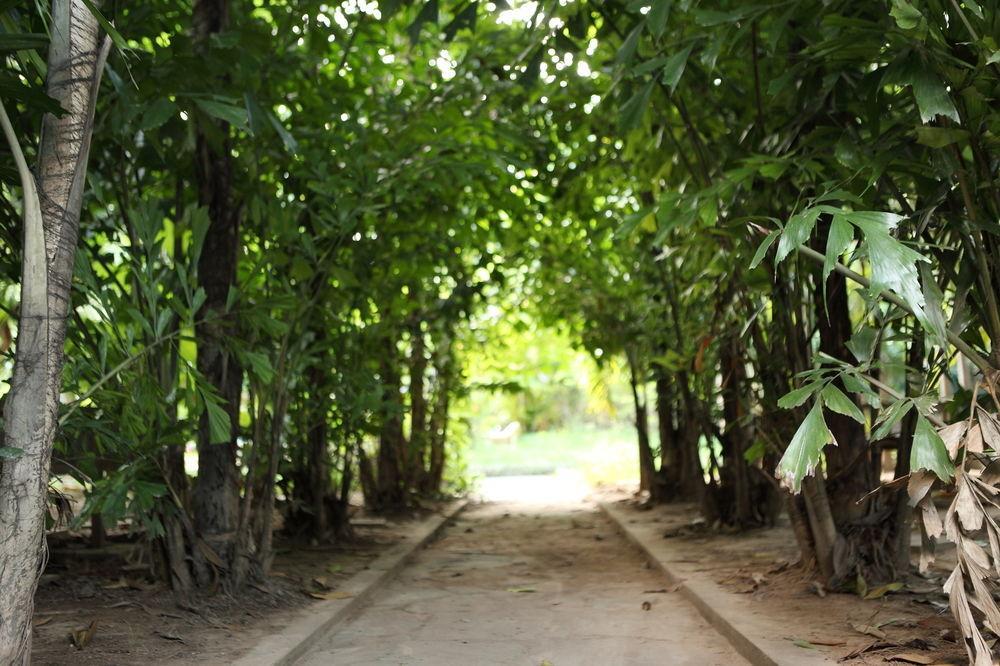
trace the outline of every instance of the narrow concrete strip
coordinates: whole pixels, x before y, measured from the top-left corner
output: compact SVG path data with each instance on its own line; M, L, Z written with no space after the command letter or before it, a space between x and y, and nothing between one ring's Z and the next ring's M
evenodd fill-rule
M626 511L610 502L599 502L600 508L616 525L621 533L641 550L664 573L671 584L679 586L677 591L693 604L707 621L732 644L739 654L756 666L818 666L836 663L813 650L800 648L785 639L780 628L759 613L747 599L727 592L706 575L695 571L696 567L672 561L677 558L671 551L669 541L663 538L655 525L635 524Z
M451 504L442 511L413 526L411 530L402 535L402 540L382 554L365 569L347 580L338 590L353 595L349 598L317 602L305 608L279 633L270 636L261 641L246 655L234 663L234 666L291 666L336 626L360 610L374 594L392 580L416 552L433 540L447 523L467 506L469 500L463 499Z

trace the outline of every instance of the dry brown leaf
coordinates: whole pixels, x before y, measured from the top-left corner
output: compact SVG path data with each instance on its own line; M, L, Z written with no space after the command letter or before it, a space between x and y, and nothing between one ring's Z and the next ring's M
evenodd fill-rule
M994 450L1000 450L1000 424L994 416L981 407L977 407L977 415L984 443Z
M157 630L156 629L153 633L157 636L162 638L166 640L175 641L182 643L185 643L184 639L178 635L168 633Z
M925 531L929 537L936 538L941 535L944 529L938 510L929 496L920 502L921 515Z
M954 510L963 528L970 531L976 531L981 529L984 516L981 508L976 500L969 482L965 475L957 476L958 491L953 502Z
M926 496L934 482L936 477L933 473L926 470L917 470L909 475L907 486L907 492L910 499L909 501L911 506L916 506Z
M967 421L963 420L947 426L938 431L939 436L941 437L951 457L954 458L960 447L967 428Z
M935 664L936 659L930 656L913 653L902 653L894 655L886 656L884 661L900 661L913 664L926 665Z
M887 637L886 633L876 626L870 624L850 623L851 628L859 633L871 636L880 639L886 639Z
M966 450L975 453L982 453L984 449L983 442L983 434L980 426L977 422L969 431L966 437L965 443Z
M93 619L87 627L84 627L73 630L70 634L70 639L73 645L78 649L82 649L90 644L96 631L97 622Z
M51 622L53 618L52 616L46 616L48 617L35 618L32 623L34 627L43 626Z
M320 576L312 579L313 584L320 588L325 589L331 589L331 585L329 585L325 576Z
M354 594L346 591L329 591L325 592L309 592L308 594L313 598L321 600L337 600L349 598L354 596Z

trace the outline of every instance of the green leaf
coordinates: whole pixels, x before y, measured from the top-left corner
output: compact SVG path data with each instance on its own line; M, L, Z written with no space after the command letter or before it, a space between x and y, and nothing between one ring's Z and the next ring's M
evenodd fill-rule
M859 330L854 333L852 337L846 344L847 348L852 352L859 362L864 363L868 362L872 357L877 339L877 332L873 329L863 325Z
M616 64L628 64L632 59L637 49L644 23L638 23L632 30L626 38L616 53L615 60Z
M890 232L903 218L899 215L884 212L865 211L844 214L848 219L863 232L872 271L872 287L877 291L890 290L901 296L918 317L922 316L924 298L918 277L917 262L925 262L929 260L891 236Z
M813 474L822 454L823 447L834 441L823 417L821 404L817 402L797 430L776 468L775 474L784 486L794 493L800 493L802 480L807 476Z
M645 20L653 37L659 38L664 32L671 8L673 0L654 0Z
M687 48L670 56L664 66L662 76L662 82L670 88L671 93L674 92L684 72L688 58L694 46L690 44Z
M832 411L849 417L864 425L865 421L864 415L855 403L837 387L832 383L826 385L821 393L825 406Z
M252 371L262 382L267 383L273 379L275 372L270 360L266 354L261 352L246 351L241 355L245 365L248 365Z
M634 213L627 216L623 221L620 227L616 230L615 235L619 237L625 237L632 233L637 226L652 213L652 206L647 206Z
M444 31L444 40L451 43L459 30L468 28L471 32L475 32L478 6L478 0L473 0L460 12L456 15L454 19L445 26Z
M752 464L762 459L766 453L767 449L766 443L762 440L756 440L753 444L744 451L744 458L746 462Z
M177 106L167 98L160 98L147 108L142 117L140 124L140 129L144 131L149 131L160 127L168 120L177 113Z
M619 115L619 126L622 131L628 131L638 126L646 110L652 93L654 82L649 81L640 89L621 107Z
M0 446L0 459L15 459L21 457L24 453L23 449L15 447L4 446Z
M757 267L762 262L765 257L767 252L777 237L781 234L781 230L774 230L767 235L767 236L757 249L755 254L749 266L751 270Z
M202 111L211 116L243 129L247 129L248 115L246 108L239 106L214 100L201 98L195 98L194 102Z
M275 130L282 142L287 152L295 155L298 151L298 143L291 133L287 130L278 118L272 112L267 112L267 116L269 121Z
M969 135L968 131L955 128L949 128L920 125L915 130L918 143L933 148L941 148L959 142L965 141Z
M839 261L840 256L847 250L854 237L854 230L850 223L840 215L834 215L828 235L823 270L823 277L824 283L834 269L835 264Z
M216 401L215 397L202 392L202 396L207 415L209 427L210 443L213 444L228 443L231 438L231 424L229 415Z
M806 242L810 236L816 221L821 211L817 208L809 208L795 215L790 219L783 232L778 247L776 258L776 263L783 261L790 252Z
M93 3L91 0L83 0L85 6L89 9L103 29L109 36L114 44L122 51L129 51L129 47L126 41L113 25L103 15Z
M783 409L789 409L801 405L821 386L820 382L814 381L802 387L793 390L781 397L778 401L778 406Z
M920 270L924 299L924 308L919 319L924 328L932 337L933 343L945 349L948 345L947 336L947 324L943 308L944 296L930 267L925 263L920 263Z
M941 437L926 418L922 415L918 415L911 451L910 464L911 472L922 469L931 471L942 480L946 482L951 480L955 471L946 447Z
M904 30L910 30L919 27L923 19L922 14L911 4L905 0L893 0L890 14L895 20L897 25Z
M896 402L881 413L876 421L877 427L872 434L872 440L878 440L883 439L890 433L892 429L914 406L913 401L908 399L904 399Z
M0 51L37 50L43 49L48 46L49 40L45 34L31 33L0 33Z
M407 33L412 44L414 44L418 42L423 26L427 23L437 23L439 19L439 11L438 0L427 0L415 19L407 28Z
M927 124L939 115L945 116L959 123L960 118L945 86L929 67L919 67L913 72L911 83L922 122Z

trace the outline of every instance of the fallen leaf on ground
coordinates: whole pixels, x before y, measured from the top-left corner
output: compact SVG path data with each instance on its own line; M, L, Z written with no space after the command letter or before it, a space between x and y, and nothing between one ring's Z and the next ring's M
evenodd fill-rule
M83 649L91 642L96 631L97 622L94 620L86 627L76 629L71 632L70 639L73 645L78 649Z
M803 639L792 639L792 643L797 646L803 648L808 649L812 649L814 650L818 648L813 644Z
M899 654L886 656L884 661L900 661L913 664L926 665L934 664L937 660L932 657L913 653L903 653Z
M858 648L837 660L840 662L850 661L865 653L890 648L896 648L900 646L896 643L883 641L875 641L867 645Z
M876 626L869 624L850 623L851 628L859 633L872 636L873 637L881 639L886 639L887 637L886 633Z
M53 618L51 615L47 617L37 618L33 620L33 626L37 627L38 626L42 626L51 622Z
M330 589L331 586L328 583L325 577L319 576L321 577L316 577L312 579L313 584L320 588L326 589Z
M349 598L354 596L353 593L342 591L329 591L325 592L309 592L308 595L313 598L321 600L336 600Z
M158 630L153 632L156 635L166 640L176 641L178 642L185 643L183 638L177 635L159 631Z
M882 597L891 592L895 592L901 590L904 585L902 582L893 582L873 588L864 595L864 599L867 600L877 599Z
M517 593L532 593L536 592L536 589L532 587L513 587L507 589L508 592Z
M807 641L815 645L826 646L839 646L846 645L846 641L842 641L833 639L820 639L812 638Z

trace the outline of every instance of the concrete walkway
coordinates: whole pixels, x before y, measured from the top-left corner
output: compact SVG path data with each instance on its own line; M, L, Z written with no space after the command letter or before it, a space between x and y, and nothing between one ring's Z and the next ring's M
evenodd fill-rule
M316 666L389 664L441 666L518 665L542 666L704 664L734 665L746 663L680 595L666 590L666 583L614 530L610 522L573 487L550 477L497 480L486 492L500 500L471 506L443 536L424 551L356 617L341 626L298 663Z

